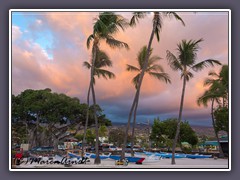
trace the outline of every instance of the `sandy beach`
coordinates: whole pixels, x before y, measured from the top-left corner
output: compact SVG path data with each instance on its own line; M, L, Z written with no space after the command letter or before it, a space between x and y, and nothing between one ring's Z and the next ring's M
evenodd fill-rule
M143 164L140 164L130 163L126 166L120 165L115 165L115 161L110 159L102 160L100 165L94 165L94 160L90 158L90 161L85 164L74 164L70 167L65 167L64 165L60 164L43 164L31 163L33 164L27 163L23 163L20 165L15 167L16 169L27 168L27 169L38 168L69 168L89 169L93 168L114 169L122 168L126 169L140 169L144 168L149 169L149 168L156 169L176 169L174 168L181 169L225 169L229 168L228 161L228 159L215 159L211 158L207 159L193 159L184 158L180 159L177 159L175 165L171 165L171 159L162 159L158 161L154 162L143 162Z

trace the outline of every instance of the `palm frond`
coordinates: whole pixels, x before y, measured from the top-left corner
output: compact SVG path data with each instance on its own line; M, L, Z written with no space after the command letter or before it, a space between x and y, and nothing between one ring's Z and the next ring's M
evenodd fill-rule
M99 49L97 52L96 56L95 67L98 68L106 67L110 67L112 66L112 62L106 52L103 51Z
M214 71L209 71L208 75L210 76L217 77L218 79L219 75Z
M146 16L146 12L133 12L133 15L130 21L130 26L134 27L134 25L135 27L138 21L139 23L139 19L141 19L145 17Z
M193 70L197 72L198 71L200 71L206 67L212 66L213 68L214 64L218 65L222 65L221 64L218 60L208 59L209 60L205 60L196 64L191 67Z
M188 81L195 76L189 71L186 71L181 74L181 78L185 77L187 81Z
M137 89L138 81L139 81L140 73L136 75L132 80L132 82L136 89Z
M167 50L166 52L167 54L166 58L167 56L168 63L173 70L176 71L178 70L183 71L183 68L181 64L174 54Z
M201 106L201 104L206 107L208 106L208 102L212 100L213 96L212 98L212 94L209 93L209 91L205 91L203 95L198 98L197 101L198 106Z
M147 46L146 45L142 47L138 53L137 56L138 66L139 64L140 69L143 69L144 63L147 56ZM151 47L149 54L149 58L151 56L152 52L153 49Z
M83 61L83 66L87 68L88 69L92 68L91 67L90 63L86 61L84 63Z
M129 24L126 19L119 15L117 15L118 19L117 17L116 25L120 27L123 31L129 26Z
M150 56L148 62L149 67L150 66L156 63L163 58L160 57L155 55L156 56Z
M159 80L164 81L166 82L164 83L171 83L171 81L169 75L166 73L160 73L152 72L148 72L149 75Z
M173 17L177 20L182 22L180 23L184 24L182 25L185 26L185 24L182 18L175 12L165 12L164 14L170 18Z
M106 39L106 43L111 47L114 48L118 47L116 48L124 48L129 49L129 47L127 43L114 39L112 36L108 36Z
M178 47L177 49L179 53L179 54L178 58L182 65L190 67L195 63L197 56L197 52L199 49L200 48L198 44L199 43L204 40L202 39L198 39L200 40L192 40L186 41L188 40L183 40L176 46Z
M95 76L96 74L99 78L102 77L105 79L114 79L115 78L115 74L107 70L95 68Z
M153 26L155 27L154 32L158 42L160 41L160 35L159 34L162 28L162 21L163 23L162 17L159 12L154 12L153 24L157 26Z
M90 44L93 39L94 39L94 35L92 33L87 39L87 48L89 49L90 48Z
M155 64L147 68L146 72L152 72L150 71L160 72L164 72L164 70L162 66L157 64Z
M128 71L139 72L141 70L136 67L131 65L129 65L127 64L127 66L126 70Z

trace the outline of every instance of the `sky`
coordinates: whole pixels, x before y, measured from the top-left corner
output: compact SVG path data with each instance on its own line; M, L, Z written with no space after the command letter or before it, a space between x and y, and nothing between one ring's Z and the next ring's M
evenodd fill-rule
M89 61L91 57L91 49L87 49L86 44L87 37L92 33L92 28L94 23L94 19L98 16L99 12L12 12L12 93L16 95L27 89L41 89L50 88L53 92L64 93L72 97L78 97L81 103L86 103L87 91L90 79L90 72L83 65L83 61ZM162 58L159 63L169 75L171 79L172 84L166 84L162 81L154 79L145 74L141 90L139 105L137 113L137 122L143 123L158 117L162 120L169 118L177 118L179 110L182 87L182 81L180 78L180 73L172 70L167 63L166 54L167 49L176 55L177 44L183 39L190 40L190 39L197 40L203 38L203 42L199 43L200 49L197 55L197 62L208 59L214 59L218 60L223 64L228 64L228 12L177 12L187 25L184 26L173 18L163 17L163 25L160 35L160 43L154 38L152 46L154 55L160 56ZM109 56L113 63L113 67L106 69L115 73L116 78L111 80L97 79L95 87L97 102L102 108L109 119L114 122L127 122L128 116L135 92L135 88L131 82L132 78L137 74L126 71L126 64L137 66L137 54L142 47L148 44L152 26L152 13L148 13L147 17L140 20L136 27L132 28L128 28L124 31L119 31L114 37L128 44L131 49L112 49L102 40L100 44L100 49L104 50ZM203 82L208 76L208 72L213 70L218 73L221 67L218 66L213 68L209 67L197 73L194 73L194 78L187 83L184 104L183 115L182 119L190 122L190 124L211 126L211 122L210 107L198 106L196 102L198 97L208 88L203 86ZM130 20L132 12L115 12Z

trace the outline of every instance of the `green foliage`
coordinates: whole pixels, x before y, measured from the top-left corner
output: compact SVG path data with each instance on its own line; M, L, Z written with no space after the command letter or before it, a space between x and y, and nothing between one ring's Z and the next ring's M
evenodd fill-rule
M94 140L96 137L95 133L91 130L89 128L86 133L86 140L88 144L94 144Z
M229 133L229 112L228 107L220 107L222 106L218 107L215 111L214 109L215 126L217 132L221 131L225 131L225 132Z
M83 139L83 134L77 134L73 137L79 140L77 141L82 141Z
M169 148L172 144L172 139L174 139L177 127L177 119L168 119L164 121L160 121L159 117L158 119L154 119L154 123L152 127L152 131L150 137L150 138L156 145L156 147L168 146ZM179 139L179 143L182 142L187 142L192 145L196 145L198 143L198 139L195 132L192 129L188 122L181 122L180 129Z
M155 78L159 80L166 81L164 82L169 83L171 82L170 79L169 75L166 73L164 73L163 67L159 64L158 63L158 62L161 58L157 56L152 56L152 53L153 49L150 49L149 56L149 58L147 68L145 71L146 73ZM137 72L137 75L132 79L132 83L133 83L136 89L137 89L137 85L139 80L140 75L144 67L144 62L147 56L147 46L143 46L139 52L138 51L137 59L138 63L138 67L137 67L127 64L127 71Z
M62 136L69 128L72 129L76 128L77 124L85 124L87 104L81 104L79 99L70 97L64 94L53 93L50 89L38 90L33 90L29 89L24 91L20 94L16 96L12 94L12 126L15 130L15 136L20 138L20 142L25 142L29 141L30 145L34 140L38 142L33 146L45 144L44 140L40 140L40 135L42 134L48 138L51 136L57 138L61 138ZM99 118L100 124L105 125L111 125L111 121L103 114L103 110L97 104L97 116L101 118ZM94 123L94 115L93 106L91 106L89 112L89 127ZM61 126L64 125L68 128L57 128L57 126ZM31 132L32 136L33 137L29 137Z
M106 126L103 125L99 127L99 136L102 137L106 137L108 134L107 135L108 131L108 130Z

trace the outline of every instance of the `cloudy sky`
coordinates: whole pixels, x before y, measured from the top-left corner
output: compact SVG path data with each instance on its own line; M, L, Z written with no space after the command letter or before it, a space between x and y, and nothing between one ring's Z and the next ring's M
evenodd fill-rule
M89 61L92 52L86 48L86 39L92 33L92 29L95 16L96 18L99 12L12 12L12 93L16 95L27 89L38 89L51 88L53 92L64 93L73 97L78 97L82 103L86 102L87 89L89 82L89 71L82 66L84 61ZM139 122L146 122L148 119L153 120L156 116L163 120L172 117L177 117L179 108L182 85L179 72L175 72L170 69L167 63L166 56L166 49L175 54L177 45L182 39L192 39L197 40L203 37L204 41L199 44L201 48L198 53L198 61L211 58L219 60L223 65L228 63L228 12L200 12L196 13L188 12L179 12L186 25L185 27L179 22L174 19L163 18L163 26L160 36L160 42L153 40L153 54L162 57L162 60L158 62L164 67L164 71L170 75L172 83L169 85L145 75L141 91L137 120ZM152 15L150 12L145 19L140 20L139 24L134 28L129 28L124 31L117 34L115 38L128 43L130 50L122 49L111 49L102 41L100 46L110 57L113 62L113 66L110 70L115 73L116 78L112 80L98 79L96 83L96 87L97 103L101 105L105 113L112 121L127 122L127 118L135 91L135 87L131 84L131 80L136 74L130 72L126 72L126 64L137 65L136 59L138 51L147 44L151 32L152 22ZM199 107L196 103L197 98L204 92L203 81L207 78L209 70L219 71L220 67L208 68L198 73L194 73L194 78L187 83L183 115L183 119L188 121L193 124L211 125L210 108ZM116 12L129 20L131 16L131 12Z

